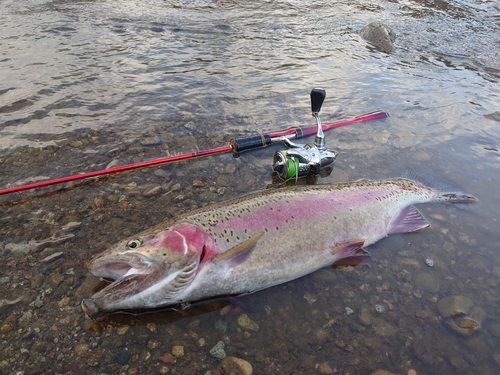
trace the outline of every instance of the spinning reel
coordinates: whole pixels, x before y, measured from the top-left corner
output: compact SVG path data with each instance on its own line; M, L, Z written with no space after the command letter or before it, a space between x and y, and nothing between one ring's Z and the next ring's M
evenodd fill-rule
M331 150L327 150L325 146L325 139L320 118L318 114L326 96L326 91L321 88L315 88L310 92L312 116L317 120L317 131L314 144L299 144L293 143L288 137L284 137L280 140L290 149L277 151L274 155L273 162L273 169L278 175L280 179L287 180L292 178L296 179L310 175L316 175L333 163L338 153Z

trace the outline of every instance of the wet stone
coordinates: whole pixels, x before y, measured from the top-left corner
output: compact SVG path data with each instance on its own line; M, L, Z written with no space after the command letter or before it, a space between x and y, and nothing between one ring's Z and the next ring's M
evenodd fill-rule
M181 346L177 345L172 347L172 355L177 358L180 358L184 356L184 346Z
M78 343L74 345L74 349L75 353L78 357L85 357L88 355L90 347L90 345L86 343Z
M220 319L215 322L215 328L218 332L223 334L226 333L227 329L227 323Z
M468 298L464 296L456 295L458 296L450 296L443 298L439 300L437 306L440 313L442 317L448 317L458 315L463 315L468 314L473 305L473 301Z
M160 145L161 143L161 139L157 136L152 136L148 137L144 137L140 138L139 143L144 146L151 146Z
M382 319L378 319L375 324L374 328L376 335L384 337L388 337L393 336L398 332L398 328L390 323Z
M130 352L125 350L126 351L121 351L115 358L115 362L123 366L128 364L131 356Z
M221 361L221 365L224 370L226 374L243 375L252 375L253 371L252 365L247 361L236 357L228 356Z
M42 284L44 280L44 278L43 274L39 273L38 273L30 280L30 284L32 289L38 289Z
M413 278L412 283L415 287L425 292L433 293L437 293L438 292L440 288L438 280L431 274L429 273L423 272L418 274Z
M318 363L317 370L320 374L327 375L334 374L334 372L330 365L326 362L323 362L319 364Z
M164 179L168 179L170 176L170 174L164 170L162 169L158 169L153 172L153 174L156 176Z
M8 317L4 319L0 327L0 331L1 333L5 333L11 331L14 327L15 329L16 320L16 316L14 315L9 315Z
M372 324L372 318L370 313L368 309L366 308L362 308L359 315L359 320L362 325L369 326Z
M165 354L159 357L159 360L164 363L170 364L174 364L176 363L176 359L175 358L172 354L168 353L165 353Z
M226 357L226 354L224 349L225 347L225 345L223 341L219 341L209 352L211 356L215 358L222 359Z
M50 284L53 288L57 287L64 279L64 275L58 272L54 272L50 274L48 280Z
M14 257L19 258L23 258L30 253L30 249L27 244L21 244L9 243L5 245L4 249L7 253L8 250Z
M243 314L238 317L237 322L239 326L243 329L256 332L259 331L260 328L258 324L249 318L247 314Z
M231 163L227 164L224 171L226 171L224 172L228 174L232 174L234 173L236 169L236 165L232 164L234 163Z
M464 336L469 336L479 331L483 322L486 318L486 312L481 307L473 305L473 301L466 297L457 295L459 296L449 296L439 300L437 306L442 317L445 318L444 323L452 330Z

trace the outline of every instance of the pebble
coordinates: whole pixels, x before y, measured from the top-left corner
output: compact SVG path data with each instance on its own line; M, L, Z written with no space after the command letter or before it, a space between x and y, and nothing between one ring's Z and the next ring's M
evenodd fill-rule
M432 159L432 155L431 155L424 151L417 151L417 152L413 154L413 159L419 161L428 161Z
M171 364L175 364L176 362L176 360L173 355L169 353L166 353L159 357L159 361L160 361L164 363Z
M323 363L318 364L316 368L319 373L325 375L334 374L334 372L330 365L326 362L321 362Z
M371 314L370 314L368 309L363 307L360 312L359 317L360 323L365 326L370 326L372 323L372 319Z
M412 284L417 288L425 292L433 293L437 293L439 291L440 287L438 280L431 274L426 272L422 272L414 276L412 280Z
M215 328L218 332L223 334L226 333L227 329L227 323L220 319L215 322Z
M162 344L162 342L157 340L149 340L147 344L148 349L153 350L159 348Z
M399 260L399 263L403 266L414 266L415 268L419 268L421 267L421 263L417 260L412 258L403 258Z
M126 350L122 351L115 357L115 362L123 366L128 364L129 361L131 356L130 352Z
M164 170L162 169L158 169L153 172L153 174L156 176L164 179L168 179L170 176L170 174Z
M238 325L243 329L252 331L256 332L259 331L260 327L257 323L250 319L247 314L242 314L238 317L237 321Z
M85 343L76 343L74 346L74 350L76 355L79 357L87 356L89 352L90 346L89 344Z
M235 357L231 356L227 356L221 361L221 365L224 370L226 374L237 375L252 375L253 371L252 365L247 361L240 358Z
M398 375L391 372L384 370L380 369L375 371L370 375Z
M236 165L235 165L231 163L230 163L226 165L225 169L225 173L229 174L233 174L234 173L236 169Z
M7 251L5 252L10 251L13 256L17 258L23 258L30 253L30 249L28 245L26 244L21 244L9 243L5 245L4 250Z
M30 309L29 311L26 312L19 318L18 323L20 326L26 328L30 323L31 319L33 316L33 315Z
M172 347L172 353L174 357L179 358L180 358L184 356L184 346L181 346L177 345Z
M222 359L226 357L226 354L224 349L225 347L225 345L223 341L219 341L209 352L210 355L215 358Z
M425 261L426 265L430 267L433 267L434 265L434 261L432 259L428 258Z
M121 326L117 328L117 334L119 335L123 335L127 333L130 327L131 326L125 325L123 326Z
M309 293L305 293L303 297L305 298L309 305L315 304L313 303L316 302L317 298L318 297L314 295Z
M4 319L1 326L0 327L0 332L3 333L8 332L14 328L15 326L16 320L16 316L14 315L9 315L8 317Z
M68 144L70 145L70 146L74 148L78 148L82 146L83 144L83 142L81 141L75 141Z
M160 187L159 185L152 188L146 190L142 195L145 197L150 197L158 195L162 190L161 185Z
M161 144L161 139L157 136L151 136L149 137L141 137L139 141L141 145L146 146L153 146Z

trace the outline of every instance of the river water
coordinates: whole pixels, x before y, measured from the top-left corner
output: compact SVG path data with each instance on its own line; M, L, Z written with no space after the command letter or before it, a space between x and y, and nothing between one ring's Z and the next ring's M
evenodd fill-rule
M327 146L340 152L332 173L317 183L394 177L407 167L428 171L452 182L480 199L473 205L425 205L419 207L432 226L415 234L392 236L369 248L373 266L342 270L324 270L295 281L245 297L235 306L222 301L178 312L164 311L137 316L117 314L96 323L86 319L79 305L100 281L86 271L85 262L114 242L182 212L266 187L272 180L270 163L278 145L245 153L238 158L224 154L138 170L94 180L0 196L0 372L7 374L141 374L145 373L208 374L228 373L210 350L222 340L227 355L250 362L254 374L373 374L391 374L497 374L500 370L500 268L498 214L500 123L500 8L495 1L466 0L318 1L218 1L0 0L0 189L37 181L225 145L233 138L314 123L310 113L309 92L314 86L324 87L328 93L320 115L326 123L377 110L389 111L390 118L342 127L325 133ZM382 21L397 34L394 51L388 55L367 43L356 32L371 21ZM449 296L458 305L470 300L476 309L448 317L437 306ZM467 328L466 316L474 316L474 329ZM242 326L244 313L254 324Z

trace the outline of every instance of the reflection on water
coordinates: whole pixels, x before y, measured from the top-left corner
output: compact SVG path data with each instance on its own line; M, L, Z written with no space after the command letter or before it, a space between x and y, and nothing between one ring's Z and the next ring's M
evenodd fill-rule
M498 287L500 280L497 192L500 142L497 117L499 97L498 83L500 75L498 4L493 1L343 1L331 3L316 1L58 1L36 0L17 2L7 0L0 4L0 188L228 144L230 138L311 123L309 97L310 88L322 85L328 93L320 115L325 123L378 109L391 112L389 119L340 128L326 133L327 147L340 151L332 174L319 183L394 176L408 166L428 169L479 197L479 203L469 206L436 205L419 207L432 226L419 233L391 237L371 247L373 266L348 270L327 270L242 298L237 305L220 302L179 312L168 311L139 316L117 315L96 323L85 320L78 302L90 295L98 280L88 274L84 263L111 243L180 213L266 186L271 180L271 164L275 146L234 157L226 154L136 171L57 188L0 197L0 245L2 260L0 283L0 371L7 373L173 373L182 374L227 372L228 361L221 362L221 353L249 361L255 374L370 374L379 369L403 375L413 368L419 374L496 374L500 366L500 325ZM396 30L395 51L389 55L377 51L360 38L356 31L376 19ZM437 302L454 295L458 309L442 313Z

